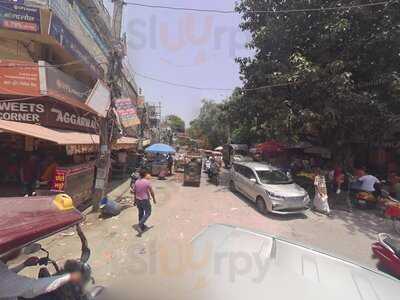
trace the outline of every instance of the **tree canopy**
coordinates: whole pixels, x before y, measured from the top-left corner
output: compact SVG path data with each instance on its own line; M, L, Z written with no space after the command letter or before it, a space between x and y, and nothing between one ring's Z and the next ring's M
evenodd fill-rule
M173 132L181 133L185 132L185 123L179 116L173 115L168 115L165 120L166 125L170 127Z
M343 149L355 142L369 142L379 140L391 125L390 121L400 110L400 27L400 5L397 0L382 6L320 12L305 12L270 14L248 12L258 10L288 10L310 8L330 7L368 3L373 1L344 1L322 0L308 1L285 0L241 0L235 9L242 15L241 29L250 32L251 39L247 46L256 54L252 57L238 57L244 89L236 91L224 106L224 111L230 115L229 120L233 133L243 140L258 142L271 138L293 140L306 136L312 136L323 145L333 149ZM262 86L276 86L268 88Z
M227 141L227 129L225 125L227 124L224 118L224 114L223 105L211 100L202 100L202 106L200 110L199 116L190 123L189 134L192 138L204 141L206 147L210 148L214 148L219 146Z

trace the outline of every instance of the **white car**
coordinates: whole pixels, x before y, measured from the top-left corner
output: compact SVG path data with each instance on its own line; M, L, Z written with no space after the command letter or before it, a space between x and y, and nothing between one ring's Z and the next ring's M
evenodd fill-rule
M258 210L262 213L268 212L280 214L287 214L300 213L306 211L310 202L309 194L301 187L293 182L291 178L287 174L272 166L265 164L254 162L235 162L231 168L230 181L230 189L234 192L238 191L246 197L255 202Z
M197 262L202 261L189 274L198 287L202 283L201 288L192 288L190 297L194 300L200 299L217 300L223 299L236 300L259 299L284 300L392 300L399 299L400 291L400 281L380 272L369 269L338 257L327 254L319 250L293 243L270 235L233 226L216 224L208 227L194 238L192 242L192 253L196 253Z

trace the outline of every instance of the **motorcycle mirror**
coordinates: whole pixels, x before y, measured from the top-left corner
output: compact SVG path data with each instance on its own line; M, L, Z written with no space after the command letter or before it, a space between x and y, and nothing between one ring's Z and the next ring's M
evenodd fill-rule
M28 255L41 251L42 247L41 244L37 243L33 243L23 248L22 253L26 255Z

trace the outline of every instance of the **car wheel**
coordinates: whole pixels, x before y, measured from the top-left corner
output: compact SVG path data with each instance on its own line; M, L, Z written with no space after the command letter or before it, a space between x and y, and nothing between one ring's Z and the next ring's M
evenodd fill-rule
M256 201L256 205L257 209L260 213L265 214L267 211L266 205L264 199L260 196L258 197L257 197Z
M232 192L237 192L237 190L235 184L233 180L231 180L229 184L229 187Z

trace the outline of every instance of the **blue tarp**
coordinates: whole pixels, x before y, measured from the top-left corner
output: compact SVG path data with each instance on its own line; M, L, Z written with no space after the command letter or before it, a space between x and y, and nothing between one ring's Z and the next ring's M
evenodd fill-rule
M168 145L164 144L154 144L145 149L145 152L150 153L159 153L164 154L175 153L176 151L174 148Z

